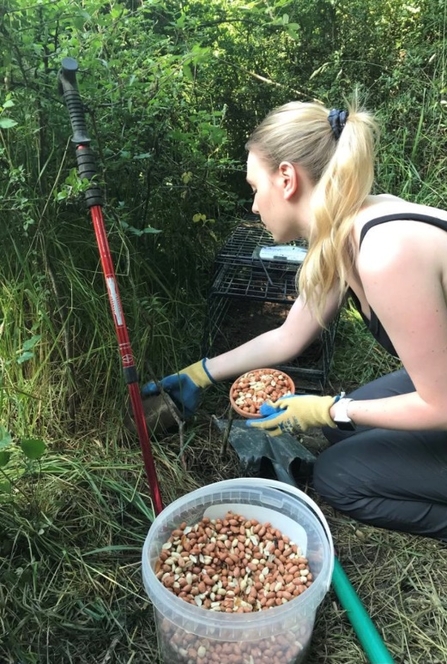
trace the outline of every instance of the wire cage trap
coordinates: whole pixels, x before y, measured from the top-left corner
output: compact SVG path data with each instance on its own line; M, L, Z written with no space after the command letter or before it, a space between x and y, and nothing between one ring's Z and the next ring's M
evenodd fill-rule
M213 355L224 352L248 340L281 324L297 296L296 283L296 273L305 255L306 244L299 241L285 245L275 245L271 236L259 221L243 220L234 230L216 256L213 277L208 299L208 312L206 328L204 332L203 349L204 355ZM290 374L296 384L297 392L322 392L326 384L334 349L337 321L334 321L308 348L298 359L275 367Z

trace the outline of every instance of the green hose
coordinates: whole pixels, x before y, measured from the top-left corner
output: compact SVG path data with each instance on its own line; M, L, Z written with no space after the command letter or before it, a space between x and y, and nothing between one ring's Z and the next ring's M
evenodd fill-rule
M332 586L341 604L347 613L348 618L359 640L368 659L371 664L394 664L394 660L385 645L381 637L350 582L340 563L335 556L332 580Z

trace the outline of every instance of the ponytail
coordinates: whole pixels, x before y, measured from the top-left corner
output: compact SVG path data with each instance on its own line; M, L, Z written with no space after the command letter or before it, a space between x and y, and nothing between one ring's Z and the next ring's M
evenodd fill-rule
M351 234L356 216L372 188L374 176L374 160L375 138L378 133L377 123L371 114L358 108L357 98L348 107L348 113L340 113L342 124L335 125L328 109L317 103L292 102L272 111L252 134L246 146L248 150L256 147L274 172L282 161L299 162L315 185L311 200L312 218L307 255L297 276L298 290L321 324L329 292L337 288L340 305L346 292L348 278L353 266L354 255Z
M372 188L374 177L374 160L375 136L378 132L376 122L370 114L357 109L355 105L351 103L347 121L337 141L335 150L313 192L311 203L314 223L311 228L308 253L298 276L298 289L303 295L321 323L325 305L329 294L335 287L337 291L340 305L347 290L347 280L352 269L354 257L352 241L352 231L356 216Z

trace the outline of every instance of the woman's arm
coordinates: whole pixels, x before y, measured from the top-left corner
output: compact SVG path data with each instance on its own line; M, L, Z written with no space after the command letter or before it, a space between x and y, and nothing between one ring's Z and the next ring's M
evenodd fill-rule
M225 353L207 360L207 367L213 378L217 381L233 378L252 369L273 366L290 360L299 356L321 332L321 327L300 296L299 296L293 305L284 323L279 327L258 336L248 342ZM337 312L337 300L335 296L329 299L325 314L325 321L329 323Z
M447 251L447 234L439 229L422 224L407 222L395 222L371 229L365 239L359 261L359 271L367 301L375 312L388 334L403 364L415 385L415 392L405 395L374 400L350 402L347 415L358 425L408 430L425 429L447 429L447 311L445 285L446 277L445 270Z

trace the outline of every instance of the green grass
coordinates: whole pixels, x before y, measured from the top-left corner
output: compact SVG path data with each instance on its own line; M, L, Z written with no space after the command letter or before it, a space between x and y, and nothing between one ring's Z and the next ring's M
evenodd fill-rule
M78 339L75 346L83 351L73 355L76 404L74 421L66 415L67 379L60 353L61 330L46 318L32 331L46 342L33 348L34 356L22 364L16 362L23 348L24 319L4 326L0 344L3 366L4 425L12 431L14 445L32 432L44 438L49 449L39 462L25 462L17 450L3 471L12 483L12 494L0 494L0 661L9 664L160 664L153 613L143 587L140 561L143 542L154 515L138 442L123 429L127 395L119 370L119 358L106 304L85 300L86 316L99 322L91 339ZM442 544L360 525L322 506L329 521L340 560L398 664L444 664L447 660L446 550ZM185 431L182 442L177 434L151 440L164 504L201 485L240 475L239 464L233 451L221 456L221 441L211 423L210 415L225 416L228 408L227 385L207 392L199 416ZM344 310L338 330L330 383L348 389L396 368L397 363L380 350L353 311ZM312 664L366 664L366 659L346 616L330 590L318 612L310 660ZM158 339L145 340L164 350L163 357L152 356L154 366L170 366L193 359L198 336L183 347L178 343L201 325L199 315L180 329L173 328L168 305L159 300L148 303L148 311L166 325L157 326ZM19 283L2 294L13 321L14 302L27 303L20 311L31 310L30 317L39 320L37 313L45 304L38 288L29 295L24 285ZM314 437L309 445L316 453L323 443ZM144 324L146 312L135 318ZM178 293L177 307L185 308Z
M22 473L23 462L17 455L3 470L13 483L13 493L1 497L0 592L0 621L3 637L0 643L0 661L29 663L58 662L102 662L110 648L119 661L129 661L133 652L137 661L155 661L156 651L150 608L142 585L140 562L143 542L154 516L138 444L115 446L114 452L98 440L89 438L62 454L49 453ZM176 485L179 480L167 454L160 454L158 470L163 487ZM184 490L194 487L192 479L184 478ZM164 500L168 501L173 497L164 491Z
M21 457L17 454L5 469L16 485L11 496L3 496L1 507L0 582L0 661L10 664L90 664L159 662L152 608L143 589L140 561L142 545L153 517L150 497L137 441L110 426L99 436L93 432L79 440L73 439L63 453L50 451L40 461L32 464L24 475ZM443 664L447 659L447 615L445 563L447 552L443 545L423 538L417 538L360 525L321 504L329 522L340 561L398 664ZM184 453L185 468L179 455L179 440L176 434L152 441L164 504L200 485L239 475L238 459L232 449L222 458L219 439L209 421L208 407L211 400L213 412L219 412L219 405L211 393L204 403L202 414L188 430L189 442ZM345 614L331 589L318 612L310 659L311 664L366 664L365 656ZM222 398L220 415L226 406Z

